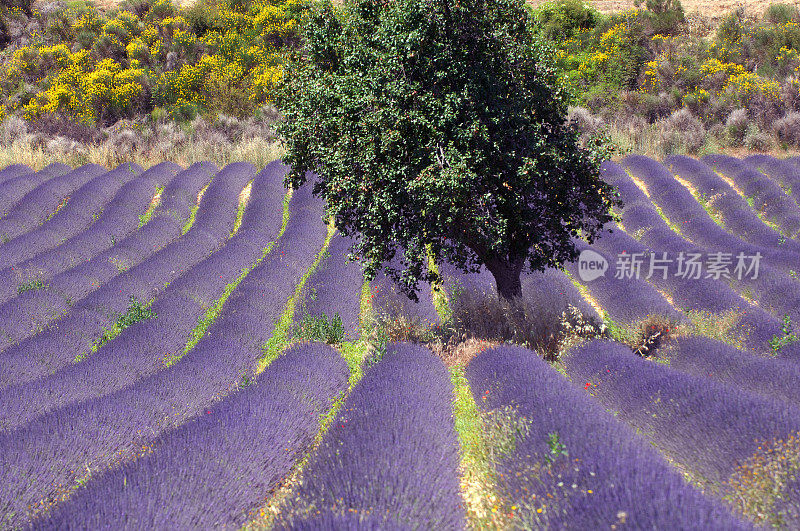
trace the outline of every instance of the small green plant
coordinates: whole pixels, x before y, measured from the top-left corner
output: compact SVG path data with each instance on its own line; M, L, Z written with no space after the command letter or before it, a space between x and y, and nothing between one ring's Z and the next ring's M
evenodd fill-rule
M561 442L559 434L554 432L548 434L548 444L550 448L550 453L545 458L547 464L551 464L562 455L566 457L569 455L565 444Z
M786 314L783 319L783 324L782 328L783 336L776 335L771 339L769 340L769 344L776 356L780 349L800 339L794 332L790 316Z
M295 334L299 340L324 342L332 345L341 343L345 336L344 326L341 318L336 312L333 317L329 318L324 313L320 316L313 316L309 314L304 315L299 325Z
M98 349L122 332L126 328L140 321L157 317L156 313L150 308L138 301L134 296L130 296L130 300L128 308L124 314L120 315L114 325L109 329L105 329L101 337L95 343L94 350Z
M247 371L243 370L240 373L239 389L242 389L251 385L255 383L255 378L250 375Z
M48 285L41 279L35 279L24 283L18 286L18 293L21 294L27 291L43 289Z

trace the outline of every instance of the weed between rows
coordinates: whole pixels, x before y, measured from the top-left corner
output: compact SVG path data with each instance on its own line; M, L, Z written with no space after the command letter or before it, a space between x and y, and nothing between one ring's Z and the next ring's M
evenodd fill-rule
M191 207L189 217L183 226L181 234L183 235L186 234L193 225L195 220L196 214L199 208L202 198L207 190L211 183L211 181L202 188L198 194L196 203Z
M330 223L327 237L323 245L311 267L306 271L297 286L294 293L288 301L285 309L279 320L271 337L262 348L262 355L258 362L257 374L259 374L291 344L291 333L293 329L293 319L297 302L302 297L302 290L306 282L320 264L324 257L335 231L334 227Z
M54 211L49 214L45 219L44 222L46 222L50 220L66 205L70 198L70 196L65 196L59 203L56 207Z
M35 279L24 283L18 286L18 295L28 291L33 291L46 288L48 284L40 279Z
M156 192L149 205L147 209L144 213L139 216L139 223L138 227L140 228L149 222L157 207L161 204L161 200L163 192L165 187L161 185L156 188Z
M282 223L276 239L265 248L262 254L251 267L244 269L234 281L228 284L222 294L207 310L190 333L188 341L182 352L164 359L164 365L168 367L176 362L196 346L199 341L204 337L209 327L214 323L221 313L223 307L228 298L233 291L250 272L253 268L260 264L263 260L269 254L280 239L285 231L289 220L289 205L292 194L290 190L284 197Z
M335 345L347 363L350 371L348 387L335 401L331 408L320 419L320 425L317 435L302 459L297 462L287 476L267 497L261 508L250 514L251 521L244 526L244 530L272 528L281 509L302 480L304 470L351 391L363 377L366 362L375 347L369 340L361 339L353 342L341 341ZM360 315L363 330L363 321L371 312L369 283L365 283L362 288ZM284 349L288 347L289 340L288 335L291 328L291 314L283 328L286 335L283 340ZM265 349L275 351L280 347L277 341ZM296 291L295 298L302 293L305 278ZM319 263L315 262L310 271L316 269ZM278 355L267 354L272 360ZM291 303L291 313L294 314L294 305ZM327 248L330 236L322 250ZM284 316L289 313L289 304Z
M77 363L82 361L99 350L101 347L121 334L124 329L136 323L147 319L156 318L157 314L150 308L155 299L142 303L132 295L129 300L129 304L126 312L117 315L116 322L109 328L104 328L103 332L100 337L95 340L90 350L79 354L72 360Z
M157 316L150 308L156 298L143 303L131 295L129 306L125 313L118 315L115 323L109 328L104 329L102 335L94 341L92 348L88 351L78 354L73 361L77 363L82 361L99 350L103 346L120 335L125 328L145 319L156 318ZM234 281L233 286L228 285L222 297L205 314L198 325L191 333L189 343L191 347L187 347L180 355L165 359L165 365L169 366L176 361L196 344L219 313L224 302L235 287L251 269L247 269ZM183 233L184 235L194 223L194 214L199 206L199 202L208 185L198 194L198 202L193 208L193 213L184 228ZM284 215L280 235L285 228L288 216L288 205L289 195L284 200ZM238 217L243 212L242 201L246 200L249 195L240 197L240 207ZM273 241L259 260L259 263L272 247ZM117 264L118 269L122 272L128 268Z

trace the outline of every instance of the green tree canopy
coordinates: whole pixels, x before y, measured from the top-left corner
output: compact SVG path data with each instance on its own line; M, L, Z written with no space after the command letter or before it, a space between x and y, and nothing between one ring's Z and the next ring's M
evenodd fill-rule
M402 251L402 268L384 268L413 299L420 280L436 280L427 268L429 252L437 263L448 261L465 271L476 271L482 263L495 277L500 295L507 299L521 294L520 274L525 266L537 271L577 258L578 251L570 239L580 234L591 242L611 219L610 208L618 202L611 186L599 179L599 166L604 154L579 148L577 132L566 124L567 100L551 61L554 52L530 30L531 20L522 0L347 0L341 9L326 2L312 12L304 31L304 46L287 71L286 86L278 101L285 118L278 130L288 151L284 160L293 167L286 184L297 187L306 182L307 171L318 173L313 192L323 198L338 230L356 240L352 255L363 261L367 279Z

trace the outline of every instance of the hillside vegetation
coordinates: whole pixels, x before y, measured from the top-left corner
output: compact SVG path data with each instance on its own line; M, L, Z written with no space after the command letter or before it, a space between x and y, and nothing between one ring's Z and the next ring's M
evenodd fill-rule
M725 16L731 11L741 7L749 14L760 15L774 2L770 0L682 0L683 7L687 13L697 13L705 17L718 18ZM635 7L635 0L591 0L587 2L594 8L603 13L612 13L627 10ZM549 0L529 0L533 6L538 6L547 2ZM791 0L784 3L800 6L800 2L796 0Z
M301 51L299 33L311 0L218 0L182 7L169 0L128 0L111 9L101 9L84 0L29 3L25 0L4 0L0 19L0 117L4 162L24 162L38 167L55 157L72 164L90 161L113 164L128 160L151 164L166 159L187 163L209 158L221 163L244 158L262 166L268 159L258 153L278 151L271 125L282 115L272 104L287 59ZM795 152L800 146L800 80L800 10L791 4L774 4L754 17L752 9L736 9L716 21L671 0L650 0L631 10L606 14L579 0L554 0L532 8L540 23L535 26L557 46L559 71L572 92L572 118L588 139L611 137L620 150L658 157L671 153L699 154L723 151Z

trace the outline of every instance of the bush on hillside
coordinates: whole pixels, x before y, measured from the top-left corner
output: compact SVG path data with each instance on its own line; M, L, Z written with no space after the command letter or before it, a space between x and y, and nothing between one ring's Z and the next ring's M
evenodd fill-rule
M666 154L677 153L683 153L696 154L704 144L706 139L706 131L702 122L687 109L683 108L675 112L668 118L659 124L660 138Z
M776 121L773 129L779 141L784 142L793 147L800 147L800 112L791 112L782 118Z
M777 4L772 4L767 7L764 14L764 20L773 24L785 24L789 22L800 22L800 10L796 5L792 5L785 3L775 3Z
M660 35L670 35L679 32L681 27L685 21L685 14L680 0L634 0L634 4L638 7L645 5L646 16L652 27L652 33Z
M577 38L583 32L593 29L597 24L600 18L599 12L582 0L553 0L539 6L536 12L536 20L541 30L546 37L554 41Z
M271 100L273 91L280 82L286 50L297 46L299 24L306 7L305 0L287 0L283 2L224 0L211 4L201 3L189 13L201 10L208 24L190 23L170 0L129 0L107 15L92 8L69 9L60 15L41 15L46 23L43 32L29 44L17 46L0 67L0 95L9 114L23 112L29 120L38 120L47 115L58 115L88 125L109 125L123 118L129 119L149 113L157 106L168 110L175 119L192 119L200 112L214 114L221 112L241 118L253 115L257 108ZM30 86L36 89L30 98L21 94Z
M734 145L742 145L750 123L746 109L740 108L731 112L725 122L726 130L731 140Z

